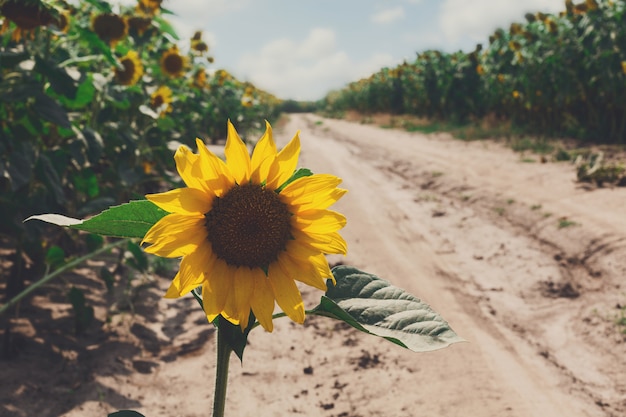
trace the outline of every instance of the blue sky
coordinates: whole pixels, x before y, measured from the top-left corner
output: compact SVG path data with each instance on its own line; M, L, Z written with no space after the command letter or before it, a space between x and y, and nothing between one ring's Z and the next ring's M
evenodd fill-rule
M525 12L558 12L564 8L564 0L316 0L164 0L164 6L176 14L168 17L183 39L188 39L197 30L203 30L205 38L215 59L214 69L224 68L243 81L248 81L282 99L315 100L321 98L330 90L341 88L350 82L367 76L385 66L394 66L405 60L413 60L416 53L431 48L452 52L458 50L470 51L478 43L486 43L488 36L496 27L507 27L512 21L522 21Z

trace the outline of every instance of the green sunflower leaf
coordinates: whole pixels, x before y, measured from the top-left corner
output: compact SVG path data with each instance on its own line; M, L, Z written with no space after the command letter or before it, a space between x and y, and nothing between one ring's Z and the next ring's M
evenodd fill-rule
M138 200L123 204L118 206L114 206L87 220L80 220L56 214L46 214L31 216L24 221L39 220L54 224L101 235L116 237L137 238L143 238L147 232L154 224L168 213L147 200Z
M416 352L424 352L440 349L464 340L457 335L443 318L420 299L376 276L349 266L338 266L332 271L337 283L334 287L330 281L326 294L312 313L340 320L363 332L384 338L398 345Z
M299 168L293 173L291 177L284 182L276 191L278 193L284 189L287 185L299 178L313 175L312 171L306 168Z

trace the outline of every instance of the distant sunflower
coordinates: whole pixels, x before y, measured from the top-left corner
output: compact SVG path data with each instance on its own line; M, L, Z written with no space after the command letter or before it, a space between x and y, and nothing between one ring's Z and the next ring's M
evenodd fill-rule
M172 111L171 101L172 103L172 91L169 87L165 86L160 86L156 91L151 94L150 99L150 107L159 113L160 116L164 116L167 112L168 113Z
M180 54L177 46L174 45L166 51L163 54L160 61L161 67L162 72L174 78L179 77L183 74L186 68L187 63L186 58Z
M346 223L345 216L327 209L343 196L347 190L336 188L342 180L332 175L316 174L292 179L298 160L300 145L298 134L278 153L272 135L271 126L267 123L265 133L256 145L251 158L246 146L229 121L225 149L226 163L211 152L200 139L195 140L200 154L193 154L185 145L179 148L174 157L178 172L188 187L145 196L148 200L170 213L154 224L144 237L143 243L151 243L145 251L167 258L182 258L179 271L165 294L166 298L178 298L201 285L204 310L209 322L220 316L243 329L247 327L251 311L267 332L273 329L272 317L275 303L295 322L303 323L305 316L304 304L295 280L326 291L326 279L333 279L325 254L346 254L347 244L338 232Z
M66 10L62 10L59 15L55 22L56 27L57 26L58 30L64 33L67 33L69 29L70 25L70 21L71 17L70 16L70 11Z
M195 71L193 79L193 85L198 88L202 88L206 87L207 83L207 74L204 68L200 68Z
M136 8L137 11L142 12L149 13L147 14L153 15L157 14L160 10L162 2L162 0L138 0Z
M0 14L7 18L3 25L2 32L8 29L10 20L17 26L12 35L13 40L18 41L27 34L32 32L38 27L42 27L54 23L58 16L58 12L52 7L48 6L39 0L6 0L0 3Z
M152 23L152 19L150 16L135 14L135 15L127 17L127 21L129 29L132 34L136 36L142 36L150 27Z
M125 18L113 13L103 13L93 16L92 21L91 20L92 29L102 41L106 42L114 46L118 42L126 37L128 32L128 24Z
M124 69L115 68L115 79L119 84L129 86L136 84L143 75L143 66L140 60L138 53L134 51L129 51L125 56L120 59L120 63Z
M200 55L202 55L208 52L209 48L208 44L207 44L203 41L199 41L195 42L191 42L191 50Z

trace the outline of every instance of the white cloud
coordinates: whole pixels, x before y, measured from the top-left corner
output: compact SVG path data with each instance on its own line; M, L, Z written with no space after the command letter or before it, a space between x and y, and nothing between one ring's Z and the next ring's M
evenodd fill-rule
M295 41L287 38L274 40L257 51L244 54L240 59L235 73L240 79L250 81L258 87L271 92L281 98L290 98L300 100L316 100L321 98L331 89L341 88L348 82L367 76L385 66L397 64L391 55L383 54L374 55L362 62L353 62L345 52L337 49L334 30L325 28L314 28L303 41Z
M457 42L463 38L469 38L473 41L483 42L497 27L507 27L512 21L523 21L525 13L538 11L555 13L564 9L563 0L527 0L523 1L515 0L445 0L441 7L440 26L445 37L451 42Z
M387 24L396 21L405 17L405 12L403 6L397 6L397 7L380 11L370 16L372 22L380 24Z

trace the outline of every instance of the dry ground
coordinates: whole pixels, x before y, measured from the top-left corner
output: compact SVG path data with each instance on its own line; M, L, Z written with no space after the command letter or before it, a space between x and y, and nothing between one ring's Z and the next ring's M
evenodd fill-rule
M335 208L349 217L344 233L349 245L349 256L331 258L383 277L430 303L466 341L436 352L417 354L323 318L310 317L302 327L281 318L272 334L254 330L242 364L232 357L227 416L413 417L417 416L526 417L614 417L626 415L626 335L617 323L626 313L626 225L624 188L583 189L575 181L575 169L568 163L526 163L515 153L492 141L461 142L444 135L423 135L300 114L275 132L282 145L300 128L302 145L301 166L341 176L349 192ZM148 416L210 416L214 369L215 336L193 299L162 300L168 277L148 277L132 304L133 311L111 314L117 298L108 295L94 271L100 264L93 264L46 288L21 307L20 318L12 319L14 343L20 353L13 360L1 362L0 415L95 417L123 408L133 408ZM71 336L70 308L63 295L68 283L85 289L96 308L97 323L83 336ZM304 295L309 308L316 304L320 294L306 289Z

